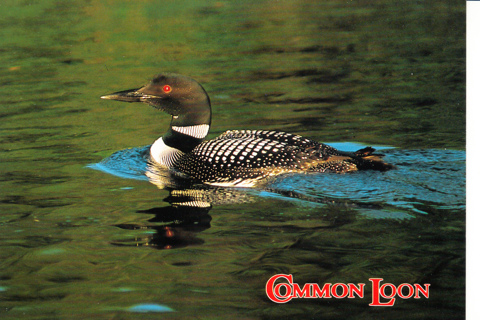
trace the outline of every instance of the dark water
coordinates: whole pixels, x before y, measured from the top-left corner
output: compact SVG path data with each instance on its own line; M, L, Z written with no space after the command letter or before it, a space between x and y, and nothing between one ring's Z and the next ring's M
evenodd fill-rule
M113 1L9 1L2 3L0 15L0 90L3 97L0 107L0 319L61 319L70 318L120 319L141 318L209 319L216 318L253 319L460 319L465 316L465 4L451 1L334 1ZM286 175L262 189L199 188L171 191L160 189L145 175L148 166L143 156L146 149L167 127L170 119L145 105L108 102L98 99L103 94L143 85L158 71L178 72L196 78L209 92L214 108L211 138L228 129L259 129L289 131L344 149L354 150L366 145L376 146L397 169L383 173ZM296 299L281 305L270 302L265 293L266 280L278 273L293 274L296 283L368 283L371 277L382 277L386 283L431 283L429 299L399 299L393 307L371 307L371 290L367 290L363 299Z

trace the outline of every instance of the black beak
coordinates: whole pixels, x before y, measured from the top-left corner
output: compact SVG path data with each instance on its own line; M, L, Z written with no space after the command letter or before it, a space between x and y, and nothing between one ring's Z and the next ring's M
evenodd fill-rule
M134 89L126 90L110 94L103 96L101 96L101 99L114 100L122 101L127 102L144 102L153 97L150 95L139 92L137 91L141 88L137 88L139 89Z

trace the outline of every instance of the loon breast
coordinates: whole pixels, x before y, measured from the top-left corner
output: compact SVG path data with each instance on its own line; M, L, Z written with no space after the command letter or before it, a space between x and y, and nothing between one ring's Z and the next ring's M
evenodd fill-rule
M150 156L153 161L157 164L169 168L173 168L175 164L178 160L184 156L183 152L175 148L169 146L164 143L162 136L154 142L150 148Z
M161 137L152 144L150 151L150 155L153 161L158 164L165 167L169 168L173 168L175 164L180 158L184 156L184 152L177 148L168 146L164 141L162 137ZM186 136L191 137L198 139L203 139L208 133L209 129L209 125L205 124L200 125L190 126L171 126L172 131Z

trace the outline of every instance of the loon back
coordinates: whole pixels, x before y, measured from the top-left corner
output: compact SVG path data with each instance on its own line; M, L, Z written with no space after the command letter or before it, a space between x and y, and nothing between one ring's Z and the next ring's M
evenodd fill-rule
M151 161L155 164L196 180L210 185L252 187L269 177L292 172L331 172L342 173L368 169L384 171L394 167L384 162L379 155L372 154L375 149L368 147L353 153L339 151L327 145L288 133L273 131L247 130L238 130L228 131L213 140L203 141L209 132L211 120L211 107L208 95L201 85L194 80L181 75L165 73L156 76L151 83L138 89L126 90L105 96L101 98L131 102L143 102L170 114L172 118L168 131L151 145L150 151Z

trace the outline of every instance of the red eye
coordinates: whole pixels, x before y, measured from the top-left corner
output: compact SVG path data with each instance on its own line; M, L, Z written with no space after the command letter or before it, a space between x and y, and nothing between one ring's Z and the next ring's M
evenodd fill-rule
M172 90L171 86L167 85L164 85L163 87L163 91L166 93L170 93Z

